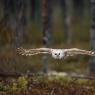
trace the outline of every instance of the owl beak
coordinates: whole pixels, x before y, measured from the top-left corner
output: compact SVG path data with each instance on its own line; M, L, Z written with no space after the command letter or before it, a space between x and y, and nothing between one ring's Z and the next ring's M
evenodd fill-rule
M57 55L57 58L59 58L59 55Z
M59 59L59 60L63 58L59 56L61 55L57 55L57 59Z

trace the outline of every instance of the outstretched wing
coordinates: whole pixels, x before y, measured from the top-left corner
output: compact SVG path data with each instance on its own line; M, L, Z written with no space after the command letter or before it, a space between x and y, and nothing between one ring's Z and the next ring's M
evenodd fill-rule
M29 56L40 54L51 54L51 49L49 48L42 48L30 49L19 48L18 47L17 52L22 55Z
M63 50L67 57L68 56L72 56L80 54L78 55L84 55L95 56L95 52L93 51L89 51L76 48L72 48L70 49L63 49Z

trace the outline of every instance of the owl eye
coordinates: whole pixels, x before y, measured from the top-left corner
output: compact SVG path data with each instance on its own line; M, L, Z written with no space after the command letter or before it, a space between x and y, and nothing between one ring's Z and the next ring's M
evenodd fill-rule
M57 53L54 54L57 55Z
M60 53L59 54L60 56Z

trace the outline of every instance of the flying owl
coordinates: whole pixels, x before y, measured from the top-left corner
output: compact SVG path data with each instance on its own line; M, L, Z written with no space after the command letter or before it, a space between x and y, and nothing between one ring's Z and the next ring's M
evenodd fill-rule
M40 48L30 49L18 48L17 50L19 54L27 56L31 56L39 54L49 54L55 59L63 59L70 56L79 55L84 55L95 56L95 52L93 51L89 51L76 48L66 49L59 49L45 48Z

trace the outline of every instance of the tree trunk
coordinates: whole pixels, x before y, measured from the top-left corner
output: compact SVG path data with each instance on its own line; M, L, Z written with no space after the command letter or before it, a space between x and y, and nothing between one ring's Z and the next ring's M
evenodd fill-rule
M4 0L4 18L6 19L6 23L7 27L9 27L10 28L13 33L14 31L13 35L14 33L14 41L13 39L11 47L13 51L12 51L14 56L11 57L14 59L10 60L10 63L14 64L14 71L16 72L17 71L16 62L17 58L16 60L16 53L15 55L14 51L17 47L21 46L22 41L23 43L23 38L25 30L25 10L26 6L24 5L26 4L25 1L27 0Z
M71 43L72 37L72 33L70 29L71 18L72 6L72 0L61 0L61 4L64 16L64 43L68 45Z
M23 35L25 30L25 7L26 9L25 3L26 5L25 0L14 0L16 1L12 0L4 0L4 14L5 12L4 17L6 20L7 26L10 27L13 32L14 32L15 36L15 41L12 42L16 44L13 44L17 46L16 47L20 45L18 44L21 44L23 39ZM13 47L15 47L14 45Z
M91 31L90 29L91 35L91 46L93 51L95 51L95 0L91 0L90 5L91 3ZM90 72L93 74L95 74L95 57L93 57L91 58L90 67Z
M31 15L32 21L33 21L39 22L40 18L39 20L40 16L40 9L39 11L40 7L40 0L32 0L30 1L31 7Z
M16 38L15 42L17 46L16 46L17 48L20 44L21 46L22 41L23 43L23 38L25 30L25 25L26 21L25 20L27 19L25 19L26 5L26 1L24 0L16 0L15 3L15 13L16 27L16 31L15 29L16 33Z
M53 17L52 19L53 6L53 0L48 0L48 25L49 37L49 45L51 45L53 41L53 36L52 23L53 25L52 21Z
M5 22L6 26L10 27L13 32L16 28L16 26L15 21L16 23L14 16L14 4L13 0L4 0L4 15L3 19L4 17L6 24Z
M51 6L52 6L51 1L53 0L42 0L42 5L41 3L42 7L42 18L43 32L43 41L44 47L48 47L50 45L51 35L51 9L52 11ZM43 56L44 70L43 69L44 73L47 73L48 69L48 59L46 55L44 56Z
M33 21L35 18L35 10L36 12L35 7L36 3L35 5L35 0L30 0L31 12L31 17Z

